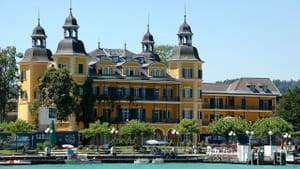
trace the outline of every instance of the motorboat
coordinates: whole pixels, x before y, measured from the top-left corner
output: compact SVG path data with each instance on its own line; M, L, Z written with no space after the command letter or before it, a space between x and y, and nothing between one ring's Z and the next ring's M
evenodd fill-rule
M30 165L31 163L31 161L27 160L7 160L5 161L0 161L0 165Z
M134 160L134 164L146 164L150 162L150 160L146 158L139 158Z

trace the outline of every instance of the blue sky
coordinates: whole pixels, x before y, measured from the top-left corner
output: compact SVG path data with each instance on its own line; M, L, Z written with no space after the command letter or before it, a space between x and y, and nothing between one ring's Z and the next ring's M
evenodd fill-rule
M127 49L137 53L141 52L141 40L147 29L147 19L149 15L150 30L157 45L176 45L178 42L176 33L183 22L186 5L187 22L191 27L194 34L193 39L193 44L198 50L201 59L205 61L203 68L204 81L207 82L244 77L264 77L283 80L300 80L300 0L150 0L76 0L72 0L72 11L79 24L79 39L83 41L87 52L96 48L99 39L103 48L123 48L126 40ZM66 18L69 14L70 0L65 0L0 0L1 29L0 34L0 47L16 46L18 51L24 53L26 49L31 47L31 34L33 29L37 24L38 13L40 13L41 24L45 29L47 36L47 47L55 54L57 45L63 37L63 31L62 27Z

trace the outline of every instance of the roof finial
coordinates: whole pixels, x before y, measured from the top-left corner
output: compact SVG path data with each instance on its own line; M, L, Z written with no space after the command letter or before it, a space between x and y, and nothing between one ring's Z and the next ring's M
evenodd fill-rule
M38 25L40 25L40 9L38 7Z
M72 0L70 0L70 6L69 11L70 9L70 15L72 15Z
M100 49L100 42L98 37L98 49Z
M184 23L186 23L186 3L184 3Z
M148 15L148 19L147 28L148 33L149 31L149 13Z
M124 50L128 50L127 49L126 39L124 42Z

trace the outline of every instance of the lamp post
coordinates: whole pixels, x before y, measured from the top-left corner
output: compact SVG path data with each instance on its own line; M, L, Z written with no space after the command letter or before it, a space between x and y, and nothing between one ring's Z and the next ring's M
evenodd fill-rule
M270 140L269 139L270 143L270 147L272 144L272 136L273 132L271 130L269 131L268 132L269 138Z
M177 138L179 134L179 133L180 132L175 129L173 129L171 133L174 137L175 139L175 146L179 145L178 144L178 138Z
M231 130L228 134L230 141L228 142L234 144L234 138L236 135L236 133L232 131Z
M112 128L110 132L113 136L114 137L113 146L111 148L111 153L112 155L116 155L116 147L115 149L116 143L116 135L118 134L118 130L114 128Z
M285 141L284 142L290 146L291 143L290 142L291 135L289 133L285 133L283 136L283 137ZM286 144L285 146L287 146Z
M253 162L251 150L251 142L252 136L255 134L253 133L255 132L251 131L246 130L246 135L248 136L249 142L248 155L248 159L250 155L250 161L252 165L253 163Z
M50 138L50 134L53 133L53 130L48 127L49 128L46 128L44 132L46 133L48 142L49 142L50 146L51 149L52 147L52 140Z

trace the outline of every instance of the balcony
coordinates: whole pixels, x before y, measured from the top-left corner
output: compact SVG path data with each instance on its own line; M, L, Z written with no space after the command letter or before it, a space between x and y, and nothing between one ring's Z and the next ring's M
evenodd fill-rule
M204 109L217 109L234 110L263 110L272 111L276 108L273 106L267 105L263 106L259 106L247 105L218 105L207 104L203 104L202 107Z

